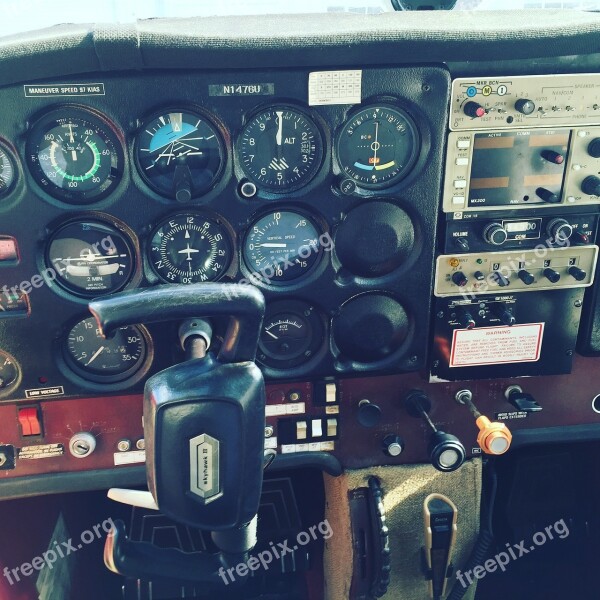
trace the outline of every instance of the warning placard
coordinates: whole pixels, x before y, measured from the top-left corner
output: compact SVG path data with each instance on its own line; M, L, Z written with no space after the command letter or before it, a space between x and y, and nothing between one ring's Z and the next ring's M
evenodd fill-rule
M454 330L449 367L458 367L526 362L534 362L540 359L544 326L544 322L521 325L469 329Z

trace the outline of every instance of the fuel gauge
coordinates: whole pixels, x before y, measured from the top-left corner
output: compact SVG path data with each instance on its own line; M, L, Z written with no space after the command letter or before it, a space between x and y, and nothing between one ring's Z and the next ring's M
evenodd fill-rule
M267 307L259 344L258 360L267 367L282 370L290 369L301 365L309 361L323 345L325 334L324 320L314 306L300 300L282 300L271 303Z

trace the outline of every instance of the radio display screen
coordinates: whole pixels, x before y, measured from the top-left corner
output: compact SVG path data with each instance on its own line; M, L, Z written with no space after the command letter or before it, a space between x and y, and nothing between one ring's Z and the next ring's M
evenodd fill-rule
M570 136L570 129L556 129L552 130L531 130L474 134L472 161L469 190L469 207L523 204L537 204L552 201L552 195L561 197Z

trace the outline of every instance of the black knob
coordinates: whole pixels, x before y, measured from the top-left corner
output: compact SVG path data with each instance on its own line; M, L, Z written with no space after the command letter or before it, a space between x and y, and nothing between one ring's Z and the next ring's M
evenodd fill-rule
M547 231L549 236L556 242L560 244L566 242L570 238L573 233L573 229L569 222L562 218L558 218L551 220L547 227Z
M516 101L514 106L517 111L525 115L530 115L534 112L536 107L534 102L528 99L522 98Z
M600 138L595 138L590 142L588 146L587 151L590 156L594 158L600 158Z
M498 318L503 325L511 326L516 323L516 319L510 310L509 311L504 303L497 303L491 305L491 313L497 318Z
M534 283L535 281L535 277L529 272L523 269L518 272L518 276L522 282L526 285L530 285Z
M576 266L573 266L569 267L568 272L576 281L582 281L586 279L587 275L586 271L585 271L580 268Z
M484 107L478 103L473 101L469 101L464 105L463 110L466 115L472 118L478 118L482 117L487 113Z
M176 200L181 203L186 203L190 201L192 197L192 182L190 170L187 165L176 165L174 175L175 194Z
M464 446L456 436L438 430L432 434L429 445L429 452L432 465L438 470L444 472L456 471L464 462L466 458L466 451Z
M456 320L463 328L467 329L471 329L475 327L476 323L472 315L465 308L461 307L457 307L455 311Z
M596 176L590 175L584 179L581 185L581 189L586 195L600 196L600 178Z
M461 250L465 252L469 252L469 244L467 239L463 237L459 237L454 239L454 241L457 247Z
M483 235L485 240L490 244L497 246L504 244L508 238L508 234L504 227L499 223L494 222L487 225L484 229Z
M395 457L399 456L402 452L404 448L404 441L398 435L390 434L383 439L383 449L384 453L391 457Z
M404 398L404 405L409 415L414 418L423 418L423 416L429 413L431 409L431 402L427 395L422 390L411 390Z
M510 279L498 271L495 271L492 275L492 279L498 286L502 287L506 287L510 285Z
M460 287L464 287L468 282L468 278L466 277L462 271L456 271L458 272L453 273L451 278L453 283L458 286Z
M552 284L557 283L560 279L561 277L559 273L555 270L551 268L545 268L543 272L543 274Z
M552 150L547 149L540 152L543 159L550 163L560 165L564 163L564 155Z
M359 404L357 418L359 422L363 427L370 428L375 426L380 422L382 414L380 407L366 399L359 401Z
M560 197L553 192L545 188L540 187L536 189L536 193L544 202L553 203L560 203Z

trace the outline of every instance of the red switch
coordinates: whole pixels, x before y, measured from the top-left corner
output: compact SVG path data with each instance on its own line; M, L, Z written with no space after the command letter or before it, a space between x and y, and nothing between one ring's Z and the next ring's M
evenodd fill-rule
M27 408L19 409L18 414L18 419L22 432L22 436L37 436L41 435L41 427L38 415L37 408Z

